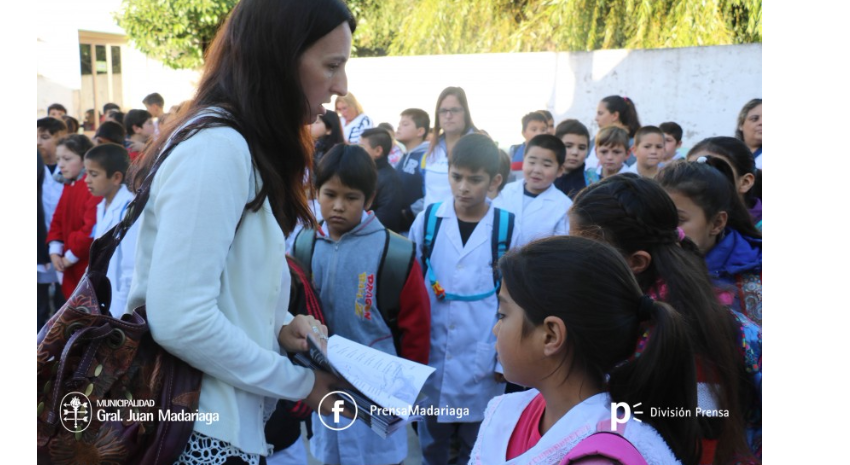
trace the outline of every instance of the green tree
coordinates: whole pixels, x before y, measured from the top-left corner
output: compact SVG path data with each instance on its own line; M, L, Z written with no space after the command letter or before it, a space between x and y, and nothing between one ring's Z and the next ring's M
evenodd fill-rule
M176 69L200 67L203 63L204 53L211 43L220 25L235 5L238 0L123 0L121 10L114 15L119 25L124 29L137 49L151 57L161 61L166 65Z

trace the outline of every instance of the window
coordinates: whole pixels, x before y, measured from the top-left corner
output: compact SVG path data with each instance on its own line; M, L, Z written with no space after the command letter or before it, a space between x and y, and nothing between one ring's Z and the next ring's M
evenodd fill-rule
M80 121L86 131L91 131L95 130L102 118L102 108L105 103L114 103L123 108L122 51L125 40L123 36L84 32L80 31L80 55L81 87L79 99L80 105L79 114L85 114L84 121Z

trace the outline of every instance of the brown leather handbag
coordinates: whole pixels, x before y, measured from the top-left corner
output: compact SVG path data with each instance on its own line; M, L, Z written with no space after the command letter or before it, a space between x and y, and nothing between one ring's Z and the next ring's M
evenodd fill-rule
M38 464L83 464L172 464L182 452L193 430L192 413L197 412L202 373L166 351L154 341L149 330L144 305L118 319L110 315L111 289L106 273L110 259L124 235L141 214L149 197L152 180L162 162L177 144L173 142L152 167L122 222L94 242L91 249L89 267L79 284L66 303L39 332L37 357L38 399ZM186 140L194 131L181 131L174 139Z

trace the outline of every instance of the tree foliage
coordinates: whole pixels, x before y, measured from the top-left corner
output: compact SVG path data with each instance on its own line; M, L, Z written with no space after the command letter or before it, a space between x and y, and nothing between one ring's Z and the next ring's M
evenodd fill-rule
M488 53L550 51L583 51L618 48L656 48L749 43L762 41L762 0L347 0L359 23L354 38L354 56ZM115 17L140 50L174 68L192 68L202 65L203 55L218 27L238 0L123 0L122 9Z

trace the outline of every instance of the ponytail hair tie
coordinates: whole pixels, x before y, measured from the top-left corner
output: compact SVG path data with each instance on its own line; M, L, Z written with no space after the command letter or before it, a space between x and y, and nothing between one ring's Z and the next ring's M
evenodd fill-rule
M683 241L686 236L684 231L681 227L677 227L676 229L678 237L678 241L681 242Z
M703 164L707 163L708 159L708 158L704 156L700 156L697 160L696 159L697 163L701 163Z
M647 295L640 296L637 313L638 320L642 322L650 320L651 318L654 306L654 301L651 297Z
M622 96L623 100L628 102L628 100L629 100L627 96L623 96L623 98Z

